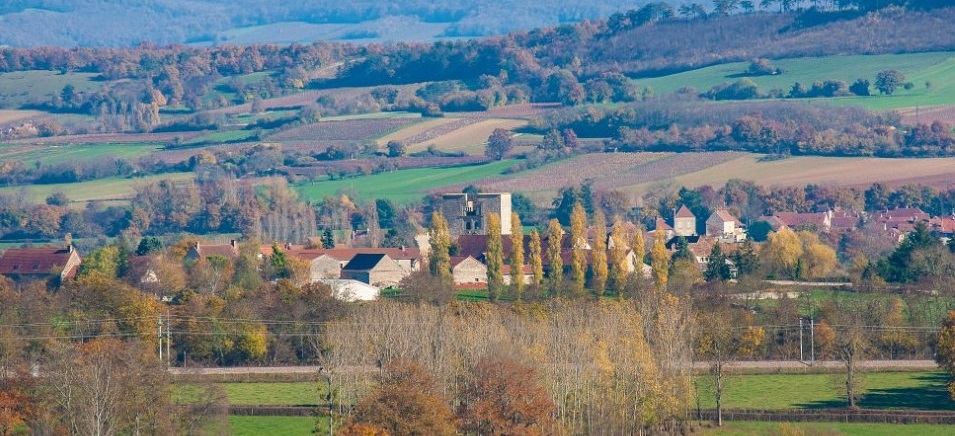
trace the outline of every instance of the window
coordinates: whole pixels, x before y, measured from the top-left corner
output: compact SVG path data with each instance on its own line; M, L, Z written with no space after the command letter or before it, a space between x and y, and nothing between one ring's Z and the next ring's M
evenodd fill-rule
M13 264L13 270L19 270L20 266L19 264L15 264L14 266Z

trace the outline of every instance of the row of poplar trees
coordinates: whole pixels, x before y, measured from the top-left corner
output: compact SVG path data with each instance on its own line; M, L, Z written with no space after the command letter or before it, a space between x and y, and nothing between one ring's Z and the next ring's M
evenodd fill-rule
M489 298L493 300L506 296L520 301L528 287L554 297L560 297L567 293L578 296L590 291L593 296L614 296L621 299L632 271L641 275L645 248L643 232L634 226L628 232L619 216L614 219L608 242L606 217L599 209L594 212L592 223L593 233L592 243L588 242L586 231L587 216L584 208L579 202L574 205L570 219L571 258L568 278L564 278L565 269L561 242L564 236L564 229L557 219L550 220L545 233L546 252L543 248L541 235L536 228L530 232L526 256L522 224L518 213L511 213L511 251L505 260L500 218L495 214L488 215L485 258ZM451 262L452 242L447 220L440 212L436 211L431 215L429 266L431 274L450 287L454 284ZM654 282L661 289L666 286L669 267L669 254L664 246L665 240L662 232L657 232L651 255ZM510 285L505 285L504 268L506 260L510 268ZM529 282L525 282L525 265L529 265L531 278ZM549 266L545 277L544 255ZM628 256L628 249L632 250L635 256Z

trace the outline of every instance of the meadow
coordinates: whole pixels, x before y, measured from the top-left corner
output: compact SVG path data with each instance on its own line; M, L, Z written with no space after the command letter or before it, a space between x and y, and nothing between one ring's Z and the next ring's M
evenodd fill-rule
M63 192L72 202L71 207L76 208L86 207L84 203L95 200L122 200L128 198L134 191L136 184L144 184L164 179L171 180L185 180L192 179L196 174L189 172L182 173L170 173L134 178L112 177L77 183L71 183L36 185L30 185L26 187L0 187L0 193L6 194L21 189L26 189L27 197L37 203L43 203L46 198L55 192Z
M62 74L56 71L23 71L0 74L0 107L7 108L18 108L29 104L49 102L51 98L59 94L66 85L73 85L77 92L90 92L98 90L103 84L94 80L97 74L87 73L70 73Z
M230 430L229 434L236 436L290 436L299 435L303 436L312 435L313 431L316 427L316 418L312 417L291 416L230 416L229 419Z
M891 96L848 97L817 99L812 99L816 102L828 102L841 105L857 105L874 110L879 110L951 104L955 99L955 52L931 52L907 54L837 56L772 60L772 64L782 69L783 74L752 77L743 74L750 63L746 62L727 63L656 78L638 80L639 86L648 86L657 93L672 93L684 87L693 87L699 92L703 92L718 84L735 81L746 76L754 81L764 93L776 87L787 93L796 81L809 87L814 81L841 80L851 85L857 78L865 78L874 84L876 74L881 70L894 69L901 71L915 86L912 90L899 89ZM931 87L926 87L925 82L931 82ZM872 94L879 94L873 87Z
M419 168L394 171L345 179L313 181L296 184L295 188L303 199L318 201L324 197L339 192L351 192L364 199L389 199L402 204L407 204L419 200L431 190L447 186L501 176L503 171L518 162L512 159L482 164L437 168Z
M721 428L706 428L700 433L709 436L737 436L814 435L879 436L914 435L925 436L943 436L955 433L955 426L947 425L907 424L834 423L787 423L765 422L728 422Z
M62 163L105 158L124 159L132 159L144 156L161 149L160 145L152 143L84 143L80 144L50 144L40 145L18 144L0 144L0 160L16 159L28 165L39 163L43 165L56 165Z

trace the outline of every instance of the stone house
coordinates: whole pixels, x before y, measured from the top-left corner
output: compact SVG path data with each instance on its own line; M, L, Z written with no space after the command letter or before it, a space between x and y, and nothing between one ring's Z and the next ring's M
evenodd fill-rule
M377 254L357 254L341 269L341 278L354 280L380 287L395 287L407 275L406 271L396 262L386 254L379 253Z

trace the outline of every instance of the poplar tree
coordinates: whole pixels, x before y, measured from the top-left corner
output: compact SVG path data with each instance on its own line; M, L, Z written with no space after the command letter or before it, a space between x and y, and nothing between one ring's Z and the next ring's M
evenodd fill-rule
M529 250L529 261L533 277L531 285L537 287L543 282L543 273L542 250L540 235L536 229L530 233Z
M594 294L599 296L604 294L606 290L608 277L607 248L607 232L605 214L599 209L595 211L593 222L594 226L594 241L591 254L591 262L593 273L592 282Z
M521 300L524 288L524 278L523 269L524 261L523 232L519 215L515 212L511 213L511 235L510 270L511 285L515 297L518 301Z
M627 251L626 242L621 222L618 220L614 223L610 238L612 246L610 250L609 286L618 299L622 299L624 289L626 285L628 274L626 251Z
M453 282L450 261L450 251L451 239L447 221L443 215L435 210L432 214L429 232L431 249L429 255L429 268L432 276L439 278L443 284L450 286Z
M657 287L658 291L664 291L667 285L669 265L669 255L665 246L665 234L662 229L658 229L655 233L655 239L651 254L652 267L654 280Z
M582 205L579 202L575 204L571 214L571 229L570 236L572 244L572 261L571 266L573 286L573 290L576 295L583 294L586 275L586 257L585 246L587 242L585 233L586 219L586 214Z
M489 296L492 301L498 299L503 288L503 247L501 231L501 220L499 216L495 214L489 214L487 220L487 232L486 253L488 292Z
M554 296L560 297L560 290L563 279L563 262L561 254L561 241L563 233L562 227L557 219L553 219L549 221L548 232L548 243L547 252L549 264L548 279L551 290Z
M639 274L643 274L643 268L646 251L644 237L642 229L637 228L633 235L631 235L630 248L635 252L635 272Z

